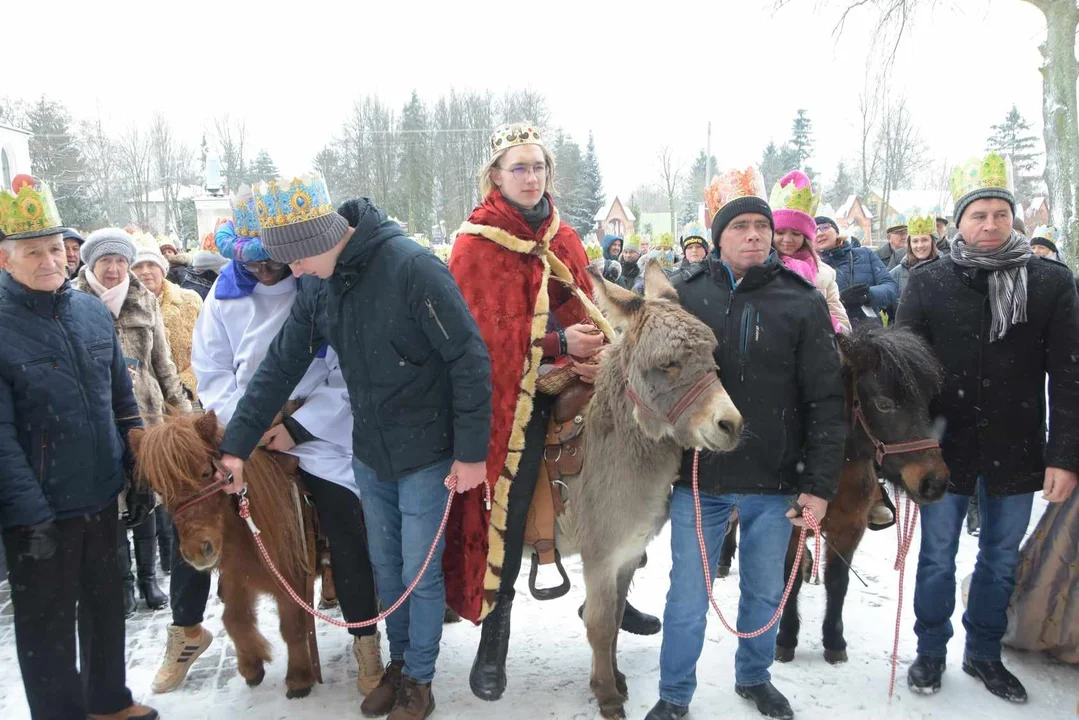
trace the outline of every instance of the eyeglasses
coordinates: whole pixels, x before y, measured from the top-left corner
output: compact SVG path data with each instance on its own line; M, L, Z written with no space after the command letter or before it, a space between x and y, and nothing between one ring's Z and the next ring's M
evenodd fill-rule
M821 224L823 225L818 225L816 229L818 233L819 232L824 232L832 228L832 226L828 224Z
M544 163L537 163L531 166L525 165L516 165L511 168L498 168L505 172L511 172L517 181L523 181L527 180L530 173L534 175L538 179L545 177L547 173L547 165Z
M241 264L250 273L256 274L264 272L279 272L285 267L285 263L269 260L265 261L247 262Z

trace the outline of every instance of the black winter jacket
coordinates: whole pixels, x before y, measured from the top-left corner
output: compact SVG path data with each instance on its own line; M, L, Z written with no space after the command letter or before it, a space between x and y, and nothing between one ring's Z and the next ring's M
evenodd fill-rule
M239 403L221 445L222 451L246 459L326 341L338 352L352 405L354 420L353 445L355 458L372 468L381 480L395 480L449 458L472 463L486 460L491 418L490 362L486 346L449 270L436 256L407 237L400 227L365 199L349 201L339 210L355 229L330 279L303 278L290 314Z
M946 370L943 390L931 406L931 412L945 421L942 452L951 473L950 492L967 495L975 493L977 477L984 477L989 495L1004 496L1040 491L1046 465L1073 471L1079 470L1079 300L1072 275L1065 265L1035 256L1028 261L1028 291L1027 322L1013 325L1002 339L990 344L991 314L988 297L988 276L985 271L963 268L946 256L913 268L898 310L897 323L911 327L928 340ZM1050 415L1048 443L1046 439L1046 372L1049 376Z
M6 272L0 271L0 390L0 528L7 529L99 512L114 500L124 487L127 432L142 423L111 315L99 298L73 290L67 281L56 293L30 291Z
M742 443L730 454L702 453L700 461L700 488L707 493L797 494L806 493L830 500L835 495L845 445L844 395L839 359L830 317L823 297L809 283L774 260L750 268L736 288L730 268L713 255L678 274L674 281L684 307L712 328L719 342L715 354L723 385L746 421ZM679 483L691 487L693 452L688 450L683 459Z

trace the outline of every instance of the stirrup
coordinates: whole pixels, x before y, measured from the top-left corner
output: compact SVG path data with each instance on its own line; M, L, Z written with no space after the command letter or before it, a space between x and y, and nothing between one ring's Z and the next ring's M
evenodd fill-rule
M529 577L529 590L534 598L541 601L551 600L563 597L569 592L571 585L566 571L563 566L559 551L556 548L554 563L562 578L562 584L549 588L537 588L536 584L539 566L539 556L537 552L532 552L531 565Z

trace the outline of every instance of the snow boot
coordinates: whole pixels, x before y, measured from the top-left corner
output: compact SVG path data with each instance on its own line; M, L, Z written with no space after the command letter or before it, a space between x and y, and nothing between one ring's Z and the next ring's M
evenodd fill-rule
M918 655L908 670L908 676L907 683L910 690L916 693L925 695L937 693L941 687L943 673L946 667L946 662L944 658L940 658Z
M125 619L133 617L136 614L137 608L135 593L135 583L133 575L129 573L123 577L123 606Z
M159 715L156 710L138 704L134 704L121 712L106 714L90 714L88 717L92 720L159 720Z
M964 658L962 669L969 675L982 681L985 686L992 694L1014 703L1025 703L1028 699L1027 693L1021 682L1009 671L1004 667L1001 661L986 661Z
M377 718L387 715L395 706L402 682L403 660L393 660L386 669L378 686L365 697L360 708L363 716L369 718Z
M430 716L435 711L435 701L431 688L431 683L419 683L414 679L404 675L401 680L401 685L393 708L387 720L422 720Z
M134 541L139 593L150 610L157 610L167 607L169 603L169 599L156 584L155 557L156 543L155 538L141 538L135 537Z
M470 688L478 698L488 701L497 701L503 696L507 682L505 669L510 633L510 625L513 597L499 593L497 604L494 609L483 622L480 642L470 674Z
M662 623L658 617L646 614L638 610L627 601L621 625L621 630L639 636L648 636L658 634L662 628ZM585 606L583 603L578 610L578 614L582 619Z
M684 717L688 712L688 707L674 704L663 700L659 700L646 716L644 720L678 720Z
M376 631L374 635L359 636L353 638L353 653L359 667L358 688L362 696L366 697L379 686L385 671L381 654L381 634Z
M755 703L758 710L763 716L777 720L793 720L794 714L788 700L770 682L766 682L761 684L749 686L735 685L735 691L740 697L751 700Z
M157 521L157 539L160 564L163 575L167 576L171 574L173 545L174 541L171 518L164 509L164 505L159 505L155 510Z
M168 628L167 643L164 659L154 678L151 688L154 693L165 693L176 689L183 681L192 665L210 645L213 639L212 634L200 625L185 628L171 624Z

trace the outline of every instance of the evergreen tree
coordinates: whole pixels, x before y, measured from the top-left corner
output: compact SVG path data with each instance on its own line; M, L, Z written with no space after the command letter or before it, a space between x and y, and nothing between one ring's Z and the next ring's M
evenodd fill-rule
M847 169L845 162L840 161L837 166L835 179L829 186L823 196L823 201L837 208L842 205L847 200L850 195L856 194L855 184L855 180L853 176Z
M798 109L796 117L792 123L792 138L790 142L796 160L795 165L787 170L804 167L812 154L812 124L806 113L806 109Z
M400 150L399 181L396 206L400 217L407 219L410 233L430 236L433 222L433 199L434 183L430 153L427 112L415 89L401 116L399 133Z
M705 184L712 179L706 176L710 169L714 176L718 171L718 165L714 155L709 158L704 151L700 150L692 165L686 178L682 194L680 209L678 215L678 232L687 223L697 221L699 205L703 202Z
M594 137L590 130L585 154L582 161L581 172L582 188L581 225L576 228L582 237L592 230L595 226L595 216L605 207L605 195L602 188L602 178L595 150Z
M254 182L274 180L279 178L280 174L274 162L266 150L262 148L256 157L251 167L249 172Z
M347 179L346 169L338 153L332 147L326 146L315 157L313 161L313 169L325 179L330 196L334 199L351 197L352 193L347 192Z
M558 130L552 150L557 160L556 188L557 190L556 203L564 222L568 223L583 236L590 231L595 212L589 214L586 205L586 183L583 170L583 161L579 145L569 136Z
M769 142L764 151L760 166L760 171L764 179L766 191L770 191L775 183L791 170L801 167L797 150L790 144L786 144L781 147L777 147L774 142Z
M1030 126L1013 104L1003 123L991 127L993 134L987 139L987 150L1010 156L1013 169L1016 193L1020 201L1029 202L1039 191L1041 178L1032 172L1038 164L1041 153L1037 149L1037 137L1029 132Z
M27 129L31 132L30 147L33 174L50 186L62 220L67 226L85 228L104 218L104 208L95 207L89 202L86 191L87 167L75 135L71 127L71 119L65 107L61 103L50 100L43 96L27 112L26 121Z

